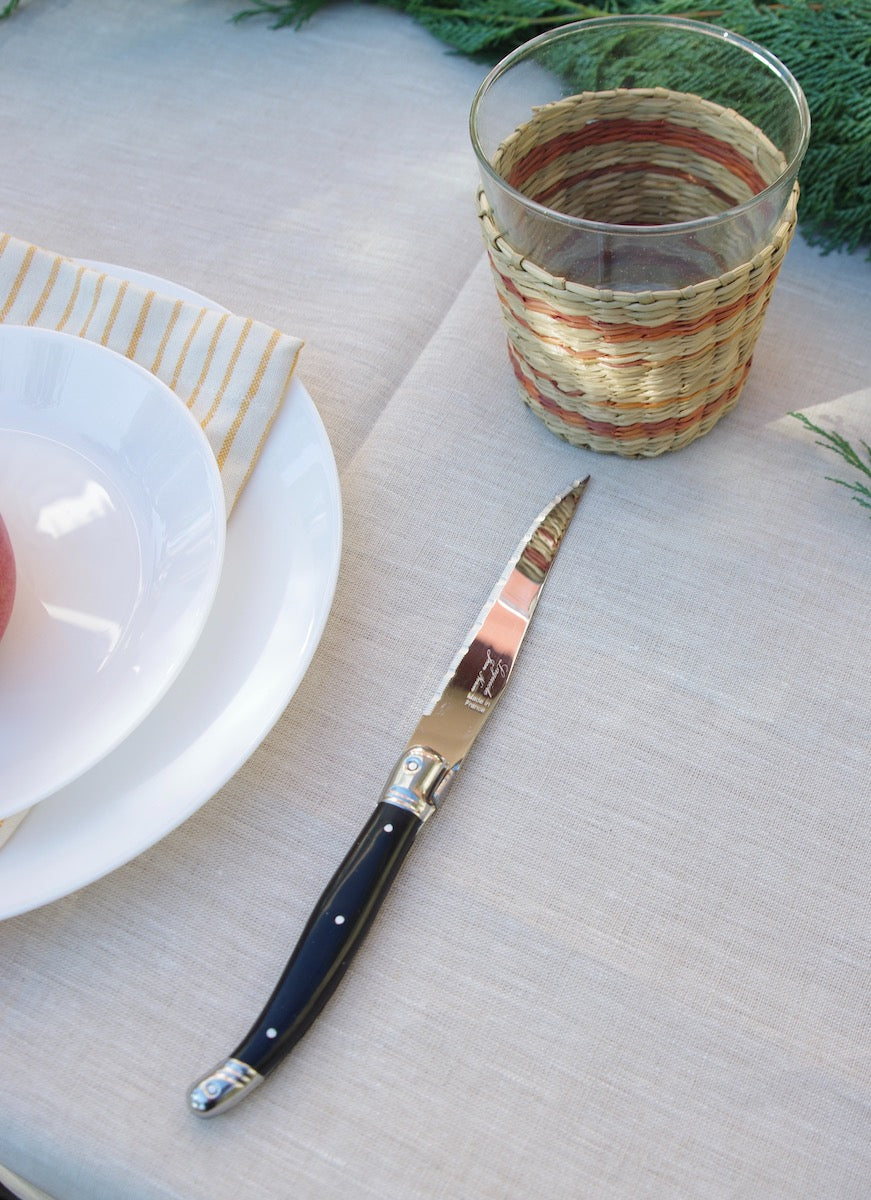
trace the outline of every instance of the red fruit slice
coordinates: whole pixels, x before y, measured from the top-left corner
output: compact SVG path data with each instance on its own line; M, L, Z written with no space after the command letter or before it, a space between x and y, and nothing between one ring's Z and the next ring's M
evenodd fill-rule
M0 639L5 632L11 616L16 590L16 567L12 546L5 523L0 516Z

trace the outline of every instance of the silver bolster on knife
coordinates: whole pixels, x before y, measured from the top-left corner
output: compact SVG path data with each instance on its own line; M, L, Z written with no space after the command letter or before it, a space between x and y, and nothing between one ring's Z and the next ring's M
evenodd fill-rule
M256 1086L263 1081L263 1076L247 1064L235 1058L229 1058L217 1067L207 1076L196 1084L189 1097L191 1109L198 1116L207 1117L231 1107Z
M422 821L426 821L434 812L456 773L457 768L451 769L443 757L431 749L420 746L413 746L407 749L397 764L381 796L380 800L411 811Z

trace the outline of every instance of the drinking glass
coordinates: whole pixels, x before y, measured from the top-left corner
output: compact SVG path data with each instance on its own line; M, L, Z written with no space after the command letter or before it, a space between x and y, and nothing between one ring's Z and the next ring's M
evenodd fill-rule
M799 169L811 132L805 95L787 67L763 47L720 27L672 17L619 16L582 21L545 33L506 56L483 81L471 105L470 130L481 173L479 212L508 331L509 350L524 400L557 432L578 444L636 456L679 447L706 431L737 402L777 272L795 228Z

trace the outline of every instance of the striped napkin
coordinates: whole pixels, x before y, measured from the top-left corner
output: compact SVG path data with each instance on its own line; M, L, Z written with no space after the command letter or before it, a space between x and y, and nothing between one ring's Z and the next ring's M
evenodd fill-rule
M181 300L108 275L5 234L0 234L0 322L36 326L78 335L116 351L137 362L174 390L201 424L215 455L224 485L227 513L231 512L253 468L290 383L302 342L256 321Z
M119 352L147 369L178 395L202 426L214 453L222 478L228 517L247 482L290 384L303 342L254 320L200 306L112 276L0 232L0 321L11 324L37 326L77 335ZM0 820L0 847L7 840L25 814Z

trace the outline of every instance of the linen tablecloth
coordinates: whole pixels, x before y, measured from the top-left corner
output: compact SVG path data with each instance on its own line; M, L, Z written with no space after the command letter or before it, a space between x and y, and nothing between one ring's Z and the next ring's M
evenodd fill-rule
M485 67L453 54L407 17L379 7L335 5L298 31L232 23L234 0L35 0L0 27L0 227L72 256L124 264L166 277L305 340L298 371L325 422L341 476L345 549L331 619L305 680L261 748L199 813L140 857L70 896L1 923L0 1163L58 1200L339 1200L502 1200L506 1198L862 1200L871 1193L868 891L869 845L868 593L871 569L869 515L824 476L847 471L787 414L833 403L871 387L871 264L861 255L822 255L798 237L786 258L740 406L709 435L677 454L635 462L575 450L556 439L518 402L474 212L475 168L466 133L467 109ZM233 1113L202 1123L185 1111L186 1086L236 1045L274 984L313 903L369 812L409 732L523 530L555 491L587 471L593 477L555 567L510 687L439 815L425 828L368 941L327 1011L275 1076ZM860 437L871 433L861 398L845 406Z

